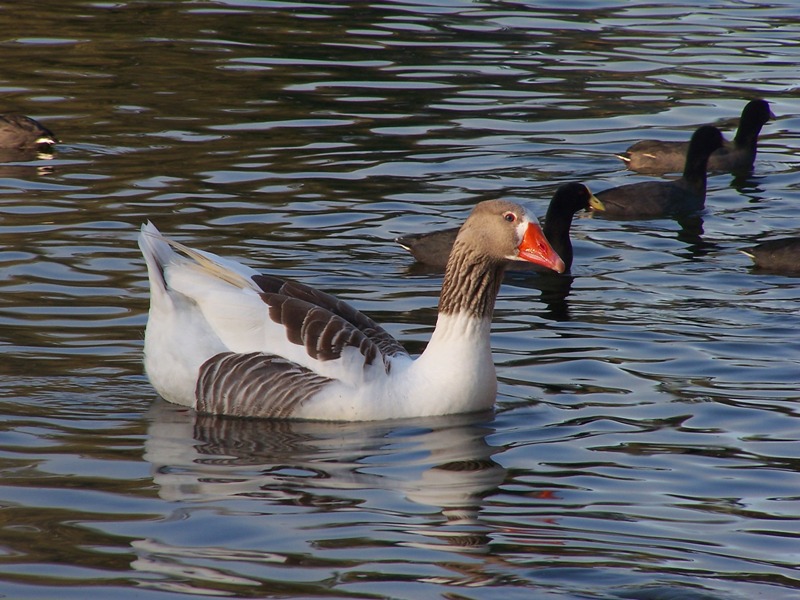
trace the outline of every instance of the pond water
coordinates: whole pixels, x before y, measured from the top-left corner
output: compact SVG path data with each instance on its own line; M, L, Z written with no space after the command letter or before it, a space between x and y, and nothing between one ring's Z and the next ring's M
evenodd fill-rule
M0 596L10 598L324 598L783 599L800 598L800 278L755 271L739 247L800 231L800 93L800 29L795 0L690 2L526 1L285 2L268 0L71 2L0 0L0 111L22 111L51 127L62 141L52 159L29 157L0 164L0 474ZM501 196L528 202L541 217L556 186L577 179L596 190L646 178L627 171L613 155L640 138L686 139L698 124L716 123L730 136L747 99L765 97L777 117L763 129L756 167L749 177L711 176L706 210L696 221L577 219L573 277L509 276L498 298L492 342L500 383L496 414L367 424L281 423L203 418L159 399L142 373L141 353L148 301L146 274L134 237L145 219L184 242L334 292L374 317L414 352L421 351L433 327L441 274L419 268L393 240L397 235L456 225L479 200Z

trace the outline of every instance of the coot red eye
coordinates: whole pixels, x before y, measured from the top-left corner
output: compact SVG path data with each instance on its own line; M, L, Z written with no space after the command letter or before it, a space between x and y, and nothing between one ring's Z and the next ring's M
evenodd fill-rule
M510 212L506 212L503 216L503 217L507 222L511 223L515 222L517 217L514 213Z

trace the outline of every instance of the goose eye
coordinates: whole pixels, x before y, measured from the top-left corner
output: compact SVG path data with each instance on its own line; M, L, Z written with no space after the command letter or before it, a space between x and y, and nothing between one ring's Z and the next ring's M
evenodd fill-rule
M503 217L507 222L511 223L515 222L517 218L515 214L511 212L506 212L503 216Z

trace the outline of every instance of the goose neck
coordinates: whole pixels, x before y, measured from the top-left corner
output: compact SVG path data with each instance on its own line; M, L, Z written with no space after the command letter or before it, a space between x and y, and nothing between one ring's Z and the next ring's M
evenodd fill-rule
M486 259L476 256L465 249L457 240L447 265L439 305L439 314L450 315L463 314L472 318L491 320L496 298L506 267L506 263Z

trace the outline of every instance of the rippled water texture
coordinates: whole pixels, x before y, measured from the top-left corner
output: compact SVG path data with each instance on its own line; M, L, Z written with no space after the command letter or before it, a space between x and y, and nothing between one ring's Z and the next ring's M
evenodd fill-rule
M167 599L190 596L340 598L778 599L800 598L800 389L800 278L755 271L739 247L800 231L800 102L797 89L800 31L795 1L709 3L420 1L416 2L141 1L117 2L0 0L0 111L19 111L41 120L63 140L53 158L17 157L0 164L0 408L0 596L11 598ZM148 301L145 269L135 244L136 229L147 218L181 241L293 277L339 295L375 317L416 353L431 333L442 274L421 269L392 241L398 235L458 224L477 201L502 195L530 203L541 216L557 184L580 179L596 190L645 178L627 171L613 155L640 138L686 139L698 124L716 123L730 136L747 99L767 98L777 118L764 127L756 168L750 176L712 175L705 213L690 221L580 219L574 224L575 277L512 276L500 292L492 341L500 380L497 414L367 425L251 422L202 418L160 401L142 374L141 353Z

